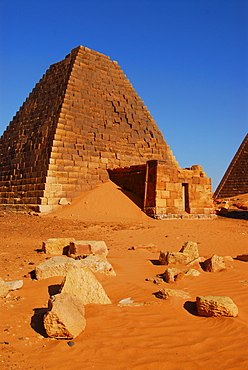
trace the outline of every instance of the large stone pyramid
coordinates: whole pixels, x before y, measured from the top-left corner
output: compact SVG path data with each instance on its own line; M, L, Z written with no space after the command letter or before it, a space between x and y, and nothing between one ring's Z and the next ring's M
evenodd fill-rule
M142 164L149 160L162 160L171 168L179 168L176 161L151 115L117 63L104 55L79 45L63 60L51 66L35 87L7 128L0 140L0 203L8 207L21 208L27 206L40 211L49 211L58 204L63 196L69 200L105 181L109 178L108 169Z
M241 194L248 193L248 134L247 134L240 146L223 177L214 194L214 198L222 198L235 196Z

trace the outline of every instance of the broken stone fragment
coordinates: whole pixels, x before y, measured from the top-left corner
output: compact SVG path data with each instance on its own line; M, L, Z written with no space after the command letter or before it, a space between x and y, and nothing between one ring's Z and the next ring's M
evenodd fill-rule
M100 255L107 256L108 252L108 250L105 242L103 241L87 241L82 240L78 241L72 241L70 244L69 251L69 255L78 256L85 256L93 254L94 255Z
M144 279L147 281L151 281L155 284L159 285L164 283L164 280L162 278L155 276L156 277L151 277Z
M70 339L74 338L80 334L85 328L86 324L86 320L84 316L85 312L84 307L81 301L77 299L74 295L67 293L69 294L58 294L51 297L48 303L48 311L44 317L44 325L47 335L50 337L61 339L65 338Z
M9 291L16 290L22 287L23 285L23 280L14 281L10 281L6 282L1 278L0 279L0 297L6 297L8 295Z
M225 261L224 263L224 258L216 255L215 253L212 257L206 260L205 261L203 264L205 271L210 272L216 272L226 268Z
M160 251L160 253L159 260L161 265L180 264L187 264L189 261L189 255L185 253L179 252L174 252Z
M159 259L160 265L167 265L167 254L170 252L162 250L160 252Z
M164 280L168 283L175 282L175 281L183 278L184 277L184 273L183 270L175 268L168 268L163 275Z
M186 299L191 298L189 294L186 292L182 290L170 289L164 288L159 291L160 292L155 293L155 296L158 298L163 299L167 299L172 296L179 297Z
M42 251L47 254L58 255L67 255L68 253L70 242L74 241L76 239L72 238L50 238L42 243Z
M167 255L167 264L187 264L189 261L189 257L187 253L179 252L169 252Z
M185 272L185 276L199 276L201 274L198 270L194 269L190 269Z
M92 303L99 304L111 304L110 300L99 281L96 278L92 272L87 268L76 268L69 271L66 275L61 285L60 293L70 293L75 295L82 303L84 305Z
M239 255L235 258L242 261L248 262L248 253L244 253L246 254Z
M9 292L10 289L9 288L5 283L3 279L0 276L0 297L6 297Z
M199 257L199 255L198 246L196 242L188 241L187 243L186 241L179 252L188 254L189 258L190 262L191 261Z
M13 281L5 282L6 286L10 289L8 290L15 290L20 289L23 285L23 280L16 280L18 281Z
M61 198L58 203L60 205L70 205L71 203L65 198Z
M66 256L54 256L56 257L52 257L48 260L47 260L36 266L35 272L36 278L37 280L49 278L53 276L64 276L72 269L78 268L80 265L80 261L76 261L73 259Z
M231 298L225 296L221 297L217 296L198 296L200 297L196 297L196 303L197 311L200 316L208 316L206 317L215 316L223 316L236 317L238 314L238 308Z
M163 276L164 280L168 283L170 283L180 280L186 276L199 276L200 274L200 272L194 269L188 269L190 270L174 268L169 268L164 272Z
M134 250L140 250L140 249L142 250L143 249L148 251L152 253L157 253L158 251L157 246L151 243L150 244L144 245L139 245L131 248Z
M116 276L116 274L111 264L107 261L105 257L98 256L94 255L91 255L87 257L81 260L80 260L82 268L83 267L88 267L91 271L96 272L102 273L111 276Z

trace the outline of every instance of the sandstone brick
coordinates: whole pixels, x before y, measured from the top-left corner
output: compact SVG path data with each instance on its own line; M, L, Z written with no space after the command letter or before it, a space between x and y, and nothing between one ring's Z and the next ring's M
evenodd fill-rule
M64 294L65 293L70 293L74 295L81 301L84 306L91 303L98 304L112 304L109 298L105 292L102 286L97 280L91 271L86 268L78 268L68 271L61 286L60 292Z
M105 242L103 241L86 241L82 240L80 241L73 241L70 243L69 252L70 255L90 255L90 254L107 256L108 252L108 250Z
M44 317L44 325L46 332L49 337L60 339L71 339L76 337L84 330L86 326L85 311L81 301L72 294L68 293L63 293L51 297L48 304L48 311Z
M47 254L52 254L59 255L68 254L70 242L74 241L76 239L72 238L50 238L42 243L42 250Z

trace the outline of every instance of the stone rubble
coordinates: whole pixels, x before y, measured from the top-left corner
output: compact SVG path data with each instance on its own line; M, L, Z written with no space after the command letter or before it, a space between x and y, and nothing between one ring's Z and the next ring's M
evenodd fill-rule
M215 254L212 257L206 260L205 261L203 264L205 271L210 272L217 272L226 268L225 261L224 263L224 258Z
M236 317L238 314L238 308L231 298L224 296L225 297L213 296L199 296L197 297L196 298L196 305L197 311L199 316L208 316L206 317L214 316L212 317L221 316Z

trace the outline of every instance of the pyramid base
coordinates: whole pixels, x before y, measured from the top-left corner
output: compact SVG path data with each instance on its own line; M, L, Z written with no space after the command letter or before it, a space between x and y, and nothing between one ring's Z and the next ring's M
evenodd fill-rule
M47 205L27 204L0 204L0 210L4 210L12 212L21 212L19 213L27 212L46 213L50 213L55 211L59 209L64 206L58 205Z
M176 220L180 219L195 220L197 219L206 220L218 218L216 214L169 214L157 215L157 214L153 216L152 217L159 220L171 220L175 219Z

